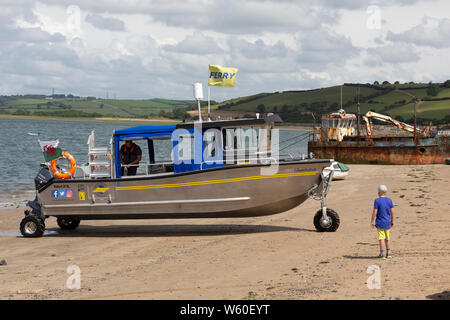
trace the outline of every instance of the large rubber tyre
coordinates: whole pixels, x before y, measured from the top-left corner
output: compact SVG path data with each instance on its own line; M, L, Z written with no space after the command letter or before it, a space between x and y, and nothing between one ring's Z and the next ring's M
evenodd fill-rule
M322 211L321 209L317 211L314 217L314 225L317 231L322 232L335 232L338 228L340 224L340 219L338 214L334 210L327 208L327 215L329 219L328 223L324 223L323 219L322 218Z
M76 229L79 225L81 220L72 218L64 217L58 217L57 219L57 223L60 228L64 230L72 230Z
M44 234L45 230L45 224L43 220L41 218L31 214L29 214L21 221L20 226L20 230L21 234L25 237L30 237L35 238L40 237Z

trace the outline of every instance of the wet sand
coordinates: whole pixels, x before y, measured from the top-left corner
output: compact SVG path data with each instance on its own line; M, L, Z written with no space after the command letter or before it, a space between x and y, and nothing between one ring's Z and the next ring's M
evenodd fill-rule
M23 216L23 209L0 209L0 261L4 258L8 264L0 266L0 299L439 299L450 299L450 201L449 193L450 166L441 165L419 166L386 166L350 165L351 171L346 181L334 181L328 199L329 207L340 213L341 225L336 233L320 233L315 231L312 219L319 206L318 202L311 200L292 210L274 216L240 219L157 220L120 221L83 221L77 231L59 232L54 217L46 220L48 235L37 239L26 239L19 236L18 226ZM378 184L386 184L396 207L396 224L391 232L393 258L389 260L377 260L378 244L375 231L370 228L370 217ZM66 289L69 265L78 265L81 271L81 290ZM380 267L381 289L368 289L366 282L371 275L366 271L372 264Z

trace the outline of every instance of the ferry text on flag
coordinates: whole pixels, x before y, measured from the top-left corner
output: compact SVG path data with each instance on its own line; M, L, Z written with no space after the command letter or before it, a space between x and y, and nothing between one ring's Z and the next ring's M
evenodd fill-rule
M237 68L228 67L224 67L216 65L211 65L210 63L209 68L209 76L208 85L210 86L235 87L235 81L238 70Z

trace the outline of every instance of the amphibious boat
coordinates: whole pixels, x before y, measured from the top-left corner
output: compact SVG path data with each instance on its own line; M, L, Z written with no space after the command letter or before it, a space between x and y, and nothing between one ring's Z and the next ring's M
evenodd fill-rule
M21 234L26 237L39 237L44 235L46 218L55 217L61 229L76 229L82 220L119 219L227 218L264 216L283 212L299 205L310 197L321 201L321 209L316 212L313 221L317 231L337 231L339 224L339 215L327 207L326 198L333 175L323 176L323 168L330 166L332 159L315 159L310 155L282 157L278 154L278 132L274 125L282 119L273 114L263 118L196 122L171 125L147 125L115 130L108 147L96 147L94 130L88 138L88 163L77 166L75 160L67 153L63 153L65 158L71 160L71 170L62 168L61 158L50 163L44 163L35 179L36 197L27 203L28 208L20 225ZM141 145L143 156L135 176L124 175L128 166L120 163L120 147L127 139Z

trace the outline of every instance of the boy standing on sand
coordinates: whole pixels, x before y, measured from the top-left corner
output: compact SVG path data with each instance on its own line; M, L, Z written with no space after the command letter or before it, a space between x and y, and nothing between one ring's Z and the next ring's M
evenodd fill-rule
M374 209L372 215L371 224L372 228L377 228L380 247L380 253L378 257L382 259L391 258L390 251L390 236L389 234L390 228L394 226L394 206L392 200L386 196L387 191L387 187L381 184L378 188L378 194L379 198L374 201ZM384 255L384 247L386 247L386 258Z

